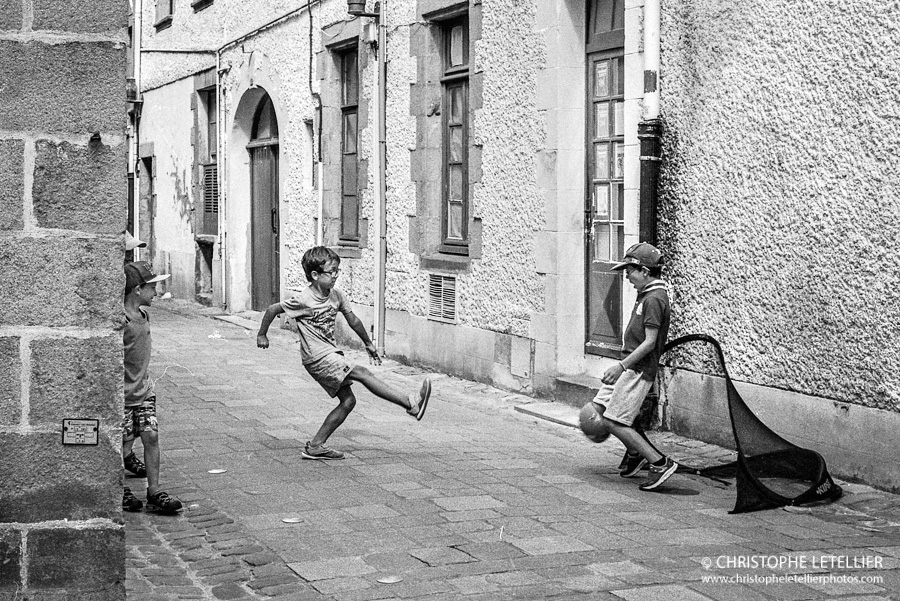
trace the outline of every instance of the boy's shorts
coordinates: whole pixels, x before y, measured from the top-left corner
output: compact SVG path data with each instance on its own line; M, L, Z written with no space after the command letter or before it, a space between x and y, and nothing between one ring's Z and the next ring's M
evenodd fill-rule
M151 396L144 401L141 405L125 407L122 424L123 434L123 442L129 441L140 435L143 431L151 431L158 432L158 426L156 412L156 396Z
M603 385L593 400L596 404L606 407L603 417L631 428L639 415L644 400L653 385L653 380L642 380L642 374L633 370L625 370L613 385Z
M313 379L320 384L323 388L332 398L336 396L339 389L345 385L344 383L347 376L353 369L355 365L347 360L341 351L336 351L318 359L304 366Z

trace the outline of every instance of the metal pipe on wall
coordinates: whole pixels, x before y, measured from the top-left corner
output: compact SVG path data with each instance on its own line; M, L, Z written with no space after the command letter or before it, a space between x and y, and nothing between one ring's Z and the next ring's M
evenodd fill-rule
M385 301L387 248L386 235L387 231L386 186L386 70L386 26L387 0L382 0L376 25L378 29L377 42L378 46L377 100L377 155L378 159L377 198L378 241L377 256L377 279L375 299L375 318L376 348L379 355L383 356L385 352L386 314L386 305Z
M131 166L134 177L132 181L133 191L133 212L132 235L140 240L140 158L139 135L140 129L139 124L142 106L141 60L142 18L142 0L133 0L134 21L132 34L133 72L135 83L136 102L133 107L134 113L134 123L133 128ZM136 248L132 257L136 260L142 259L140 249Z
M661 157L659 106L660 18L661 0L645 0L644 5L643 33L644 37L644 91L642 120L638 125L638 136L640 144L640 187L639 232L640 240L656 245L658 241L657 221L658 205L658 181Z
M221 49L216 50L216 106L217 154L216 158L217 168L216 174L217 178L218 232L218 252L220 265L222 296L221 304L223 310L228 308L229 290L227 275L226 217L225 188L225 162L226 164L223 118L224 113L223 100L221 61Z

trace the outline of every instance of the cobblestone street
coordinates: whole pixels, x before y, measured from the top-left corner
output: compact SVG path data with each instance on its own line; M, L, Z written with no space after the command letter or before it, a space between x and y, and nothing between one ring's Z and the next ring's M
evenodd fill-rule
M456 600L563 599L650 601L851 599L858 600L900 599L900 503L895 496L843 482L845 497L829 506L728 515L736 497L733 485L679 473L656 493L639 492L640 479L622 479L616 469L622 450L618 443L590 444L577 430L515 410L542 401L388 361L371 369L400 390L416 390L425 374L433 378L434 392L426 417L420 423L356 385L357 407L328 443L348 454L344 461L301 461L300 453L334 403L305 373L292 333L272 327L270 349L256 349L254 331L160 300L152 310L154 353L151 373L159 400L163 487L186 505L181 516L126 512L128 599L138 601L181 599L373 600L378 599ZM651 433L661 449L695 467L732 458L731 452L666 433ZM780 566L734 567L739 558L778 557L792 560ZM139 498L145 498L145 485L134 477L125 480ZM348 356L364 363L363 352L348 351ZM823 565L823 556L847 560ZM703 582L706 577L723 577L721 582Z

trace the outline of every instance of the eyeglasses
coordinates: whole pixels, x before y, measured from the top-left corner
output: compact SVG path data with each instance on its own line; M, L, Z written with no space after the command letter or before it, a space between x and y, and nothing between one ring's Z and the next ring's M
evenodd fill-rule
M327 274L333 278L337 277L340 273L341 269L332 269L334 270L320 272L320 273L325 274Z

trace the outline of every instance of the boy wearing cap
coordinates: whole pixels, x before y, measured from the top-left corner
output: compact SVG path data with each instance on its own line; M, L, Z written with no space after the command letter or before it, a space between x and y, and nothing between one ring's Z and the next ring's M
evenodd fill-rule
M604 385L592 401L602 408L603 421L611 433L626 446L628 453L620 466L622 475L628 477L637 473L644 464L649 463L649 476L638 488L647 491L657 489L677 470L678 464L670 458L663 456L633 425L639 414L643 401L653 384L668 332L670 319L670 309L666 284L660 278L664 260L660 251L650 244L640 243L629 247L622 261L613 267L614 271L623 270L626 278L637 290L638 294L624 337L622 353L623 359L606 370L601 379Z
M156 398L149 377L151 342L149 315L145 308L150 306L156 294L156 283L167 279L170 275L156 275L148 262L140 261L124 265L126 280L124 303L126 322L123 328L124 362L124 384L125 402L123 424L123 455L127 469L137 474L144 470L147 478L147 507L165 513L175 513L181 509L182 503L159 488L160 457L156 408ZM130 511L141 510L142 504L126 486L123 498L123 509ZM135 458L132 451L135 436L140 436L144 451L144 464Z

